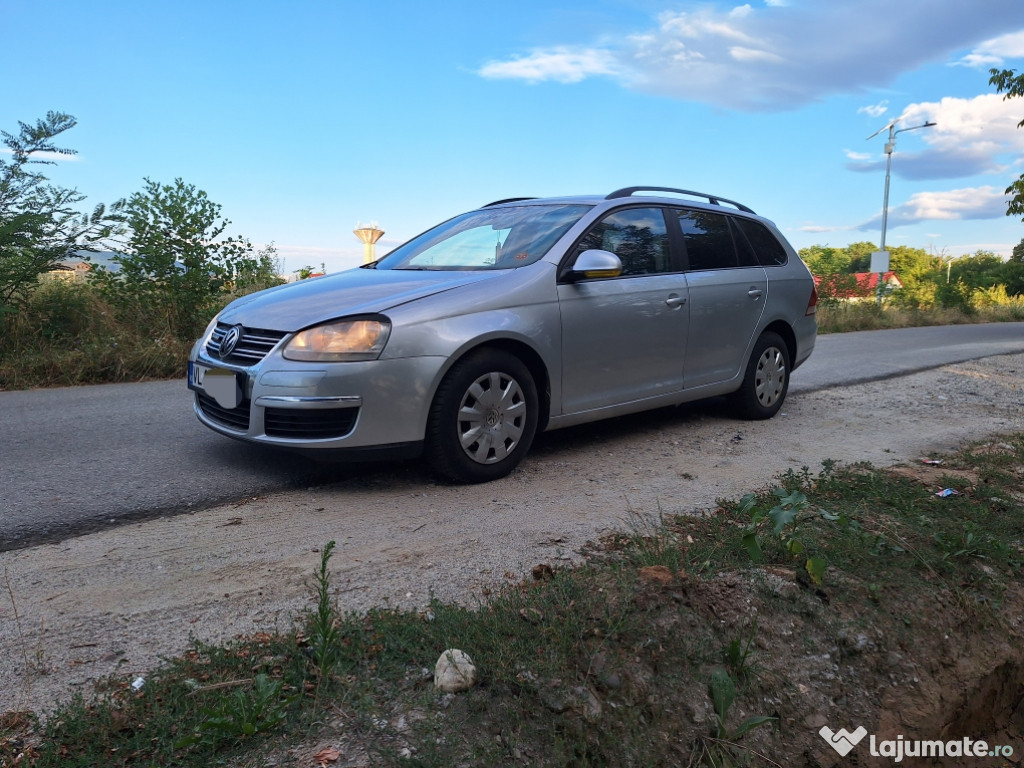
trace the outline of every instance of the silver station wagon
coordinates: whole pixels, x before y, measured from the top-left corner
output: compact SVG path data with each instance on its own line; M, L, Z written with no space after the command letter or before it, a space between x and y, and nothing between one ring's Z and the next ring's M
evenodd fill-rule
M606 196L503 200L450 219L366 266L256 293L234 301L216 316L191 352L188 379L199 421L225 436L328 458L423 457L439 476L461 482L484 482L507 475L524 458L537 432L714 396L729 395L740 417L764 420L776 414L785 399L791 372L811 355L816 339L816 291L808 269L773 224L739 203L708 195L658 186L621 189Z

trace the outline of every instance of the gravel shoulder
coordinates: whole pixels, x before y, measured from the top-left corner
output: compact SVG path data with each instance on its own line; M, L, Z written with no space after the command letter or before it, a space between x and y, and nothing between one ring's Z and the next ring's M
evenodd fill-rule
M337 484L250 498L241 502L0 554L4 580L0 604L0 643L6 662L0 666L0 708L45 710L104 676L143 677L164 658L180 654L195 638L212 643L255 631L287 627L311 602L310 578L319 561L318 549L330 539L338 542L331 571L341 609L357 611L376 605L420 609L432 596L473 605L503 581L520 579L534 564L579 561L579 548L608 530L643 525L660 513L697 512L761 486L786 469L819 469L823 459L889 465L913 462L995 434L1024 430L1024 354L987 358L875 382L791 395L779 417L767 422L738 422L719 402L669 409L543 435L521 468L508 478L482 486L438 486L418 466L373 465Z

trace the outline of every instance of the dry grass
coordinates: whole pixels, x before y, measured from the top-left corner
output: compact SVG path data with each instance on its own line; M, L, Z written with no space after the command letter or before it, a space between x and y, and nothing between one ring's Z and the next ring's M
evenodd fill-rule
M3 343L0 347L0 390L23 389L174 378L184 375L189 349L211 316L233 296L227 294L203 316L184 319L173 301L160 304L114 303L90 283L57 280L43 282L27 297L19 312L0 317ZM1024 299L1017 298L996 306L974 308L967 313L957 309L938 308L926 310L901 308L890 302L881 307L873 302L849 303L822 301L817 311L820 334L933 325L1024 320Z
M1004 305L974 309L969 313L953 308L909 309L887 304L880 306L873 302L846 303L842 302L823 302L819 304L817 314L819 333L825 334L867 330L978 323L1024 321L1024 299Z

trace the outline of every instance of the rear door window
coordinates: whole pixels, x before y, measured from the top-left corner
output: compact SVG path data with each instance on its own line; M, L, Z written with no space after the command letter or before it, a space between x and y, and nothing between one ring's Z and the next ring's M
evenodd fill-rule
M727 216L721 214L699 210L678 210L677 214L684 241L690 271L698 271L736 268L740 263Z

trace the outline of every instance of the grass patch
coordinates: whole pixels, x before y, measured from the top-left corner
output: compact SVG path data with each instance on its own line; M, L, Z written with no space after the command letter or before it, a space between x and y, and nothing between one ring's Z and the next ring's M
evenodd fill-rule
M1024 298L1002 305L971 307L968 312L958 308L944 308L938 307L927 309L903 308L888 302L880 306L872 301L853 302L831 301L820 301L817 311L818 332L822 334L915 327L996 322L1015 322L1024 321Z
M330 595L331 543L325 547L306 624L288 635L259 634L224 648L200 645L151 674L138 690L127 680L107 680L90 699L72 698L41 724L31 713L8 713L0 719L0 764L27 766L239 766L349 764L418 766L491 765L571 766L812 765L830 749L816 733L821 724L883 728L887 713L915 701L919 730L906 738L971 736L1009 744L1019 711L983 712L987 732L953 733L977 683L998 668L1021 669L1021 628L1009 620L1024 608L1020 579L1024 550L1024 436L1014 434L942 458L942 464L888 469L824 463L820 472L788 472L771 486L699 516L668 516L595 542L584 565L562 571L539 564L531 578L507 588L476 610L435 601L422 613L386 609L341 616ZM463 694L436 691L431 674L439 654L452 647L469 653L479 672L479 684Z

